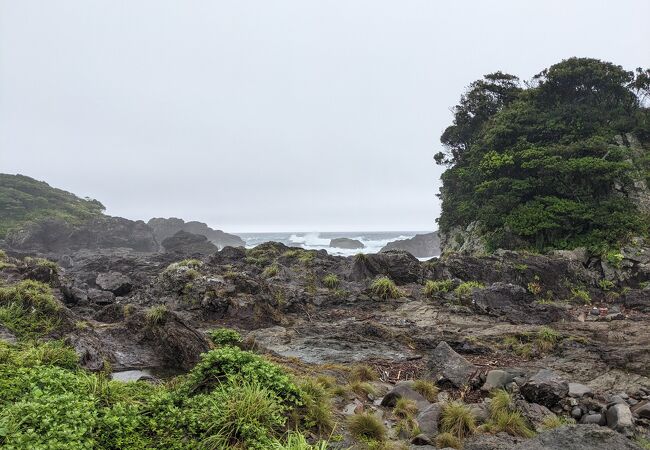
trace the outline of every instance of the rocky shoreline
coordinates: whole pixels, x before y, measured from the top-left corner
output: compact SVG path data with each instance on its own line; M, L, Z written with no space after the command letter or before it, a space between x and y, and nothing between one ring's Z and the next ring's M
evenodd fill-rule
M582 436L571 448L599 448L587 443L593 438L610 448L637 448L628 437L646 435L650 421L650 337L647 332L650 317L650 249L640 241L624 250L617 264L576 251L543 255L504 251L482 257L451 255L422 263L404 251L342 257L269 243L250 249L228 247L210 254L140 252L120 247L35 255L6 248L7 257L0 272L4 284L30 278L49 284L64 306L60 328L50 338L64 338L80 355L82 366L99 371L109 363L113 371L136 369L188 371L211 346L205 332L216 327L237 328L251 348L303 370L337 376L359 363L373 368L372 393L348 394L335 398L335 409L343 424L345 416L367 410L381 417L396 440L432 445L436 440L438 418L435 413L447 400L462 399L476 412L476 421L487 420L491 390L505 388L525 420L541 434L529 441L509 435L478 433L464 443L464 448L561 448L544 440L547 435L559 442L569 437L559 431L543 431L545 417L559 417L579 423L571 435ZM417 400L419 434L413 437L399 432L387 399L402 397ZM436 401L422 400L408 385L420 377L435 381L441 391ZM166 321L154 330L146 326L147 314L157 307L164 311ZM394 290L379 290L377 279L391 280ZM11 331L0 328L0 339L12 341ZM47 257L59 265L46 264L35 256ZM343 426L344 443L352 443Z

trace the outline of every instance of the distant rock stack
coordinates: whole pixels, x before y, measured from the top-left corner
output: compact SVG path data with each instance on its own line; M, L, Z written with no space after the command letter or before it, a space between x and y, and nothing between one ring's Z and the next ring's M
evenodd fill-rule
M417 235L412 238L390 242L379 251L383 252L391 250L403 250L408 252L418 258L424 258L438 256L440 253L440 239L437 232Z
M227 246L237 247L241 247L245 246L245 242L238 236L210 228L207 224L196 221L185 222L182 218L152 218L147 223L153 230L157 240L161 243L166 239L173 236L180 231L182 231L196 235L206 236L207 240L216 246L220 249Z

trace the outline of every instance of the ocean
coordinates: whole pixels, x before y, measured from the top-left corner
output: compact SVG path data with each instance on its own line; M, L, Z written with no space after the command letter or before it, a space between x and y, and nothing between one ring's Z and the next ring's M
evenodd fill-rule
M343 256L351 256L360 253L378 253L388 242L411 238L418 234L430 233L430 231L397 231L375 232L306 232L262 233L235 233L239 236L246 242L246 248L251 248L261 243L271 241L280 242L288 246L299 247L309 250L318 250L322 249L326 250L329 254ZM330 239L344 237L358 240L364 244L365 248L361 249L351 249L329 248Z

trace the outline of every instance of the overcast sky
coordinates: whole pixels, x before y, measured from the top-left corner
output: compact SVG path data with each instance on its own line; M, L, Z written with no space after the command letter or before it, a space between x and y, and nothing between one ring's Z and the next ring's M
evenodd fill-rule
M441 170L431 157L440 148L439 136L452 119L449 108L455 104L466 85L485 74L500 69L526 78L570 55L606 59L630 69L650 66L650 0L594 1L457 1L363 0L318 1L58 0L0 0L0 172L26 174L82 196L95 197L106 205L108 213L134 219L174 216L203 221L228 231L434 230L439 211L438 192Z

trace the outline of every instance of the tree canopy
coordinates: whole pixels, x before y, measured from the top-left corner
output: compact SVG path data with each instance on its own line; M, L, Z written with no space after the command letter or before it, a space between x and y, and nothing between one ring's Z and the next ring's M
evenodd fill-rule
M610 63L588 58L571 58L549 67L524 84L515 76L497 72L472 83L454 109L454 121L440 137L445 150L435 155L436 162L449 166L442 177L440 230L446 233L456 226L465 227L476 220L480 223L490 247L527 247L541 250L582 246L605 247L619 243L630 235L648 234L649 218L628 195L627 188L642 189L650 183L650 153L644 145L650 141L650 111L644 104L650 92L650 71L641 69L632 72Z

